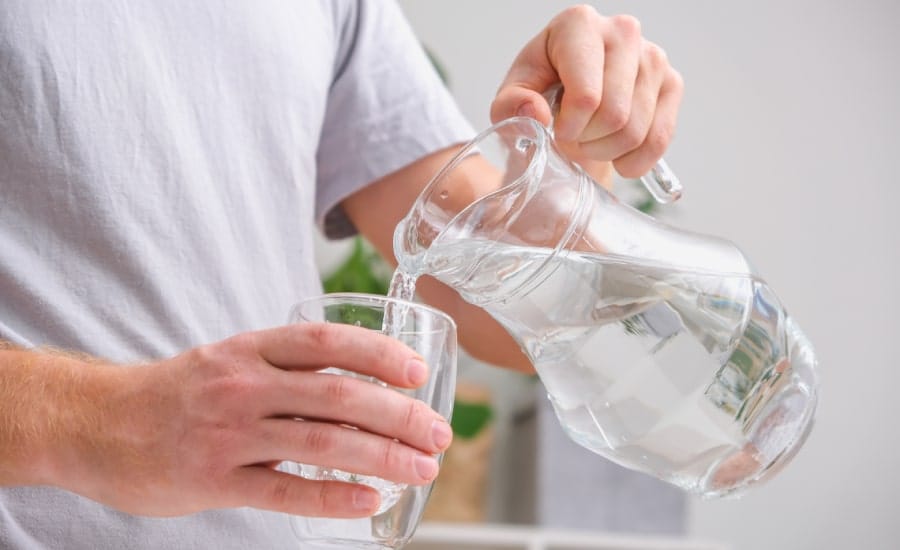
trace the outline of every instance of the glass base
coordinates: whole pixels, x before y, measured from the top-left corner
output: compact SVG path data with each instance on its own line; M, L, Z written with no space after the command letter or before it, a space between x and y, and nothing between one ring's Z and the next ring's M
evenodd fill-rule
M327 550L335 549L378 550L399 550L405 546L406 542L396 545L387 545L375 542L368 542L355 540L341 539L320 539L303 538L299 539L304 543L303 549L315 550L318 549Z
M709 470L702 483L702 497L707 498L740 496L747 487L761 483L772 477L790 463L808 437L814 425L814 417L817 404L817 392L814 384L799 383L796 379L794 384L786 388L758 413L749 432L748 443L739 451L718 462Z

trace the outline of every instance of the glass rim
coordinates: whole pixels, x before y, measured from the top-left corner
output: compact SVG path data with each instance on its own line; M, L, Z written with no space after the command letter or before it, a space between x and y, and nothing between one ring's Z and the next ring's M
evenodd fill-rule
M444 311L430 305L385 295L354 292L335 292L321 294L301 299L294 303L291 309L292 314L298 311L303 304L318 303L325 305L332 303L356 304L364 306L377 306L382 308L388 304L401 304L415 310L425 312L446 322L453 331L457 333L457 325L454 319Z

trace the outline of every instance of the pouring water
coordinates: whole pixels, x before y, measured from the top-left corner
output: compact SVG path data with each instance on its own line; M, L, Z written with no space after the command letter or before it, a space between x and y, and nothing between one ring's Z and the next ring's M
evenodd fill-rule
M619 464L649 474L706 497L734 494L777 471L797 452L812 427L817 395L813 349L767 284L755 273L744 255L729 241L673 229L622 204L556 151L549 133L532 119L519 118L506 120L479 135L434 178L395 233L395 250L399 264L391 291L411 298L413 280L428 273L460 293L464 299L485 309L511 333L532 361L564 430L575 442ZM474 154L496 157L497 179L463 184L450 175Z

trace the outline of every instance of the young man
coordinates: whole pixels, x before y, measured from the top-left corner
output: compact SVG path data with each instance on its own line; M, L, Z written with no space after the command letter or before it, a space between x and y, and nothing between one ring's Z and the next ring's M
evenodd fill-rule
M377 509L377 493L362 486L306 480L274 469L283 460L326 465L410 483L427 483L438 474L432 455L448 447L451 436L448 424L425 406L382 387L315 373L328 364L372 375L398 386L422 385L429 370L409 349L367 330L331 325L283 326L289 303L321 291L312 258L314 222L333 238L359 230L391 257L390 235L424 184L472 132L435 74L396 5L389 1L231 2L121 2L52 4L40 0L5 4L0 17L0 290L0 545L6 548L296 548L288 514L363 517ZM524 114L549 122L549 108L539 94L559 81L567 88L555 130L573 154L629 177L643 173L661 156L672 134L681 93L681 81L659 48L644 39L633 17L605 17L582 5L560 13L515 58L491 108L493 120ZM450 291L433 282L422 285L421 295L459 321L461 343L483 360L514 368L530 368L506 333ZM466 162L464 177L479 178L488 168L474 158Z

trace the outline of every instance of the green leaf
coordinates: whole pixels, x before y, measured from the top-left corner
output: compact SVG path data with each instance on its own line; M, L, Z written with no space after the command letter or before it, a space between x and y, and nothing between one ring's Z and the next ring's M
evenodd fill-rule
M368 249L360 237L356 237L352 254L336 271L323 280L323 287L326 293L343 292L355 292L386 295L389 287L389 278L379 276L376 262L384 262L376 252Z
M493 413L491 407L485 403L474 403L462 401L457 399L454 404L453 414L451 420L451 427L455 435L464 439L470 439L474 437L490 422L493 417Z

